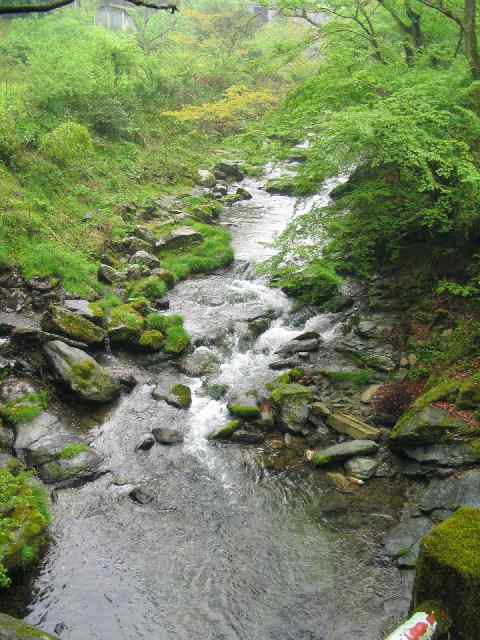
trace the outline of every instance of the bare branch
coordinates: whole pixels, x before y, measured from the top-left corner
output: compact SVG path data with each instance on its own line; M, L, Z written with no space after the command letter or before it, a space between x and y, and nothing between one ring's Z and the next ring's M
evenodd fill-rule
M73 4L74 0L36 0L30 3L26 2L16 4L10 0L0 0L0 15L9 14L41 13L50 11ZM163 10L168 11L173 14L178 10L177 4L171 3L159 3L152 0L126 0L131 4L157 10Z

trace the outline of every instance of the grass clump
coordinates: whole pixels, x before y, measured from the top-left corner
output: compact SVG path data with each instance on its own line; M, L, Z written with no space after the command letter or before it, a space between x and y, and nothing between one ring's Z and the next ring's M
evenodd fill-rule
M175 354L180 354L184 352L190 343L190 338L183 326L183 318L179 315L163 315L156 313L150 313L146 319L146 325L148 329L152 331L161 332L165 337L165 341L163 347L166 353Z
M134 298L143 297L153 301L163 298L167 294L168 287L164 280L160 277L156 276L150 276L140 280L131 285L129 289L129 297Z
M232 238L229 233L222 229L199 223L191 223L191 226L204 237L203 243L189 248L187 252L183 253L176 251L172 251L164 252L161 258L163 267L171 271L178 280L182 280L195 273L207 273L214 270L231 264L234 258L234 253L230 243Z
M139 346L150 351L157 351L161 350L165 342L165 337L162 332L155 330L149 330L142 333L142 334L139 340Z
M28 422L32 421L42 413L48 406L48 394L44 392L33 394L28 394L4 404L0 406L0 416L4 419L7 424L14 425L24 422Z
M74 458L82 453L90 451L90 447L84 443L74 443L67 445L63 448L58 457L61 460L69 460Z

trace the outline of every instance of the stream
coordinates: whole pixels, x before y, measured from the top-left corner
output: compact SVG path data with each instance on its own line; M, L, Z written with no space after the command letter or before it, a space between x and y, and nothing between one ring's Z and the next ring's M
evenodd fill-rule
M381 538L393 524L404 499L392 480L372 479L355 508L337 508L338 494L325 479L325 473L304 466L292 471L272 471L262 465L263 447L209 444L206 435L227 420L226 400L212 400L205 392L204 379L186 377L170 364L156 361L154 357L120 354L105 357L130 367L140 384L87 431L112 473L80 488L59 491L53 510L52 542L37 577L6 608L65 640L306 640L380 640L408 611L411 577L392 566L382 555ZM223 213L222 223L232 231L236 260L231 269L182 282L170 293L171 312L182 314L195 345L209 345L221 361L220 369L207 381L240 390L258 389L278 375L268 368L277 348L313 325L328 342L338 330L339 319L331 314L300 321L283 292L269 288L255 273L252 263L271 255L270 243L292 217L312 206L312 200L300 204L288 196L268 195L259 179L246 179L240 184L251 192L254 199L236 204ZM160 382L167 387L175 381L190 385L194 394L190 411L180 411L151 398L152 388ZM156 446L148 452L134 452L140 437L157 426L172 427L185 433L185 444L175 447ZM266 315L274 317L269 329L254 339L247 323ZM135 504L128 495L132 486L141 486L155 497L149 505ZM315 201L327 203L329 184Z

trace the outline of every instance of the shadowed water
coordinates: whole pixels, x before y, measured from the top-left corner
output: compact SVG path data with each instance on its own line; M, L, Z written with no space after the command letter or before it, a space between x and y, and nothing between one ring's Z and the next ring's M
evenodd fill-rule
M225 402L208 399L203 393L201 380L187 378L168 365L153 364L151 360L124 356L140 382L132 394L123 398L94 433L94 444L113 473L81 488L61 491L54 507L53 542L23 606L12 604L8 610L26 613L27 620L67 640L192 640L305 640L372 640L383 637L383 631L407 609L410 578L383 561L380 543L383 532L392 524L402 501L402 491L387 481L373 481L358 495L358 508L337 517L335 508L326 509L327 501L332 501L332 490L321 472L267 473L260 465L262 451L254 448L210 445L205 436L227 418ZM289 300L257 278L248 263L270 255L269 244L295 214L296 204L293 198L268 195L257 181L247 180L242 184L254 194L254 200L233 206L222 219L231 226L237 262L230 271L193 280L178 285L171 296L172 311L184 314L186 325L198 344L211 344L223 363L211 380L240 389L259 388L275 376L268 368L276 348L303 330L291 324ZM151 389L160 382L168 386L173 380L189 384L195 392L191 410L181 412L151 398ZM147 453L133 452L140 436L157 426L175 427L185 433L185 445L169 448L157 446ZM268 331L253 341L246 322L267 312L274 318ZM142 486L154 495L154 502L142 507L127 496L133 486ZM335 318L327 316L315 319L327 339L335 332Z

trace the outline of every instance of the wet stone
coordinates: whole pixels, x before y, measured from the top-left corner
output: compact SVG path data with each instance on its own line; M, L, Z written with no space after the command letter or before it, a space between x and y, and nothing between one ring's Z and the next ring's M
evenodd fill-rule
M130 499L134 502L141 505L146 505L152 503L155 497L147 491L141 488L134 488L129 494Z
M155 444L156 440L153 434L144 434L140 439L135 448L135 451L147 451L151 449Z
M183 435L177 431L165 428L154 428L152 431L153 436L158 443L164 445L174 445L183 443L184 439Z

